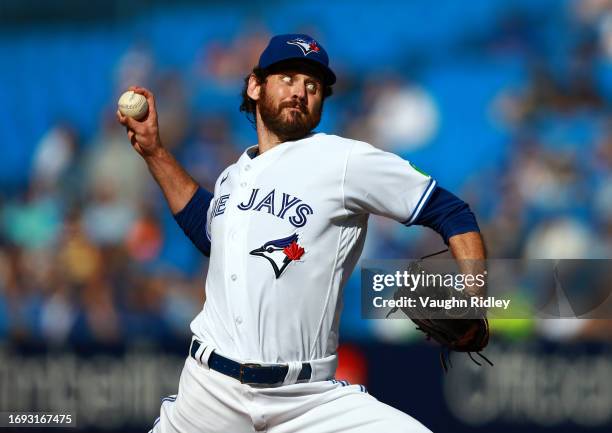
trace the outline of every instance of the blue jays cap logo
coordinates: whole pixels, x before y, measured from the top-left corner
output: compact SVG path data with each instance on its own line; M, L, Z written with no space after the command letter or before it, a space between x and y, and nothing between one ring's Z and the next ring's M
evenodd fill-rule
M302 38L297 38L287 41L287 44L294 45L300 48L305 56L313 52L319 52L320 48L315 40L308 41Z
M280 62L295 59L301 59L315 63L315 66L320 67L324 74L324 79L327 85L333 85L336 81L336 77L329 65L329 58L325 48L310 36L305 34L296 34L292 33L273 36L268 45L261 54L258 64L260 68L266 69Z
M266 242L260 247L251 251L250 254L256 256L262 257L269 261L274 271L276 278L278 279L286 268L292 261L297 260L305 253L304 248L298 244L298 234L294 233L293 235L283 238Z

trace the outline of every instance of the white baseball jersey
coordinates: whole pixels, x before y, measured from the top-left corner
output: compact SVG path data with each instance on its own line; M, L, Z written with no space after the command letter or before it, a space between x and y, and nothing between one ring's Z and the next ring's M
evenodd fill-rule
M223 355L242 362L283 363L334 357L337 349L342 290L360 255L365 239L368 215L372 213L388 217L408 225L415 220L435 186L435 181L398 156L378 149L366 143L316 132L300 140L283 143L255 157L256 146L249 149L221 174L215 185L214 198L209 208L207 233L212 243L206 287L206 301L203 309L190 325L197 338Z

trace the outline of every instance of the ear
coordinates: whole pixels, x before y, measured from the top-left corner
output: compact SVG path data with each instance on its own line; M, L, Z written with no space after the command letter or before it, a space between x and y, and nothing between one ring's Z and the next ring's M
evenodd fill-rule
M254 74L251 74L249 78L247 89L247 95L252 99L256 101L260 98L261 88L262 84L259 84Z

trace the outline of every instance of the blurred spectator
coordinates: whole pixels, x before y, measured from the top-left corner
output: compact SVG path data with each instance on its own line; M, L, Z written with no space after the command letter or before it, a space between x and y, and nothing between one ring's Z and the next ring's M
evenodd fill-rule
M414 85L406 86L390 81L378 94L374 103L367 127L372 131L374 143L391 151L402 154L407 151L411 151L430 143L437 130L439 121L439 115L433 99L424 88Z
M145 197L149 191L154 188L154 184L147 169L146 165L132 148L126 137L125 131L117 121L114 112L103 112L100 129L92 142L87 145L87 153L85 163L85 181L87 199L98 191L102 190L110 194L120 203L133 206Z
M144 87L150 87L151 80L155 72L155 63L151 49L147 43L141 41L136 43L122 55L118 62L116 70L116 79L118 94L124 91L130 86L138 85Z
M91 202L87 205L83 211L83 218L84 228L87 234L88 238L98 245L110 245L117 244L123 241L135 220L137 211L130 202L119 202L118 195L111 184L105 183L95 185L95 189L92 193Z
M214 40L206 44L200 64L201 72L205 77L211 77L216 80L218 85L235 85L237 81L242 81L246 76L258 62L260 54L268 43L270 36L260 23L254 22L247 26L248 32L236 35L232 41L228 44L220 41Z
M47 188L54 188L59 186L60 180L70 167L75 158L79 146L77 139L76 133L69 124L58 124L44 135L38 145L34 156L32 174L32 179L36 184L43 185Z
M12 200L8 201L0 211L0 221L6 239L14 245L28 249L50 247L56 240L62 225L62 209L58 197L44 193L41 185L33 183L28 190Z
M163 237L159 223L152 213L144 213L141 218L135 221L131 226L125 238L126 249L130 259L139 262L146 262L151 261L159 256L163 241Z
M41 321L42 335L49 344L53 346L60 346L65 344L71 331L74 327L78 310L77 306L71 296L67 284L57 286L56 290L47 299L42 308L41 315Z
M227 118L217 115L201 116L196 123L192 136L187 140L185 145L178 152L178 157L190 174L204 186L212 190L219 174L229 165L235 162L239 156L232 141L231 129Z
M174 71L163 74L156 82L155 90L156 102L156 107L158 111L158 120L160 128L161 139L165 146L172 151L180 145L184 140L191 123L183 81L181 75Z

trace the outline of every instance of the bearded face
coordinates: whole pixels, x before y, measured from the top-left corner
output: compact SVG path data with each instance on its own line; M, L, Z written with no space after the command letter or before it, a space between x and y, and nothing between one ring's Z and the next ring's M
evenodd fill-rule
M304 137L318 125L321 119L323 101L321 93L322 89L320 83L313 83L298 81L304 79L300 77L290 78L295 81L288 82L286 74L279 77L275 75L270 77L261 86L260 98L257 102L257 106L261 120L267 129L284 141L296 140Z

